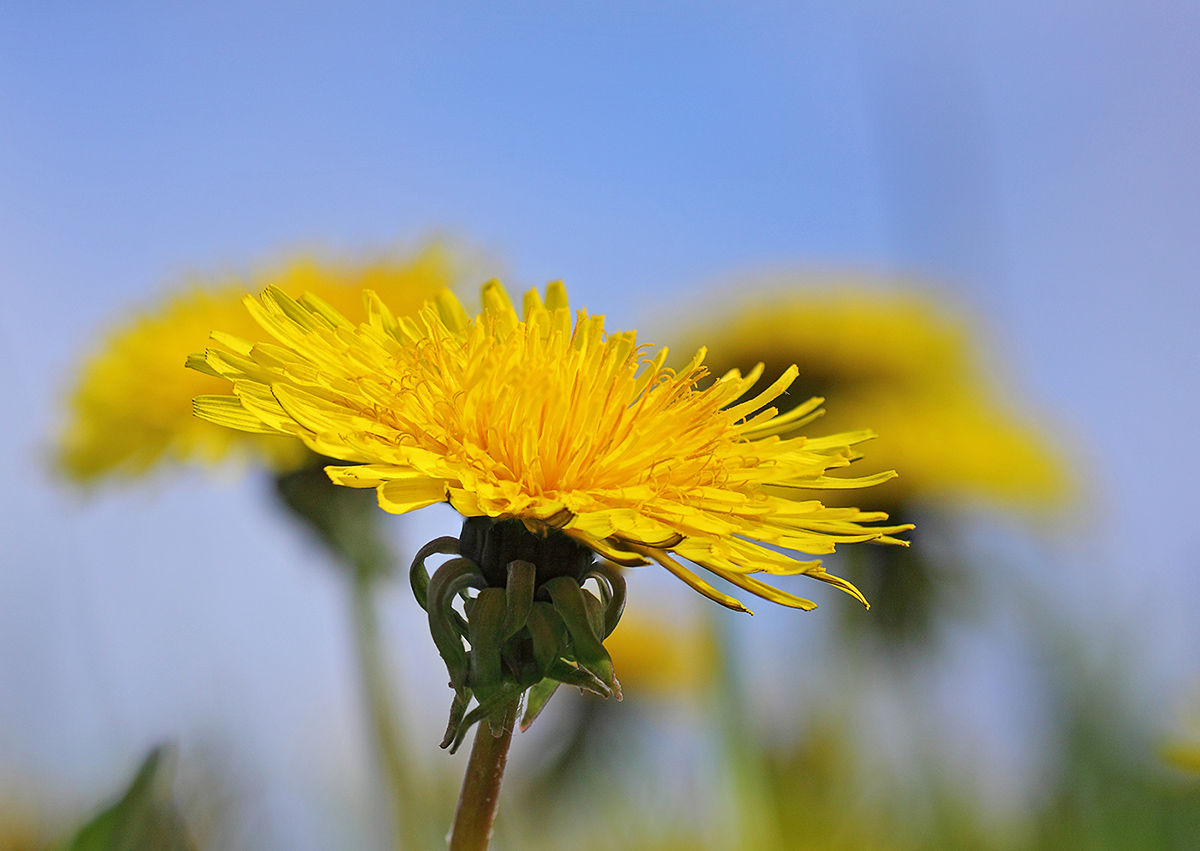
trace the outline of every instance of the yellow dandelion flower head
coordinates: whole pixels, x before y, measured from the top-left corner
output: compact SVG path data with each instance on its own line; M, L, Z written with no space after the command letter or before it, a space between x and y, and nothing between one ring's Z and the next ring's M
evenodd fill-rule
M1035 508L1063 502L1071 490L1066 462L1041 429L1011 411L982 368L978 324L970 315L917 292L880 289L872 292L852 285L837 289L794 288L757 299L740 294L740 307L721 310L720 321L698 322L691 332L707 340L714 373L741 363L765 362L769 368L795 363L801 369L797 387L831 400L828 428L840 431L869 423L880 435L865 470L901 469L905 475L879 491L882 504L894 505L913 499L942 500L966 497Z
M359 464L326 468L336 484L377 490L381 508L398 514L446 500L464 516L521 520L530 532L559 532L622 565L656 561L709 598L736 609L745 609L675 560L680 555L754 595L806 610L815 604L761 582L754 573L807 574L861 597L852 585L825 572L818 560L799 560L780 549L818 555L832 552L836 543L875 541L902 543L891 535L910 527L872 525L888 519L884 513L826 507L808 494L811 489L856 488L888 480L893 472L854 478L826 475L856 458L853 446L873 436L866 430L812 439L794 433L817 415L821 399L812 399L782 414L767 405L782 396L797 374L793 366L754 400L734 404L759 378L761 365L743 378L735 369L701 390L703 350L680 372L665 368L666 349L651 358L632 332L606 334L603 317L580 311L573 323L562 284L526 294L522 319L498 282L483 287L483 313L472 319L447 290L412 319L397 318L377 294L367 292L368 321L356 326L314 294L295 300L276 288L245 304L276 343L254 344L219 335L228 349L212 349L196 365L233 382L235 396L198 397L195 412L211 422L265 434L294 435L316 452Z
M447 252L434 245L407 259L382 259L366 263L330 263L302 257L252 277L252 283L234 280L208 286L199 284L129 318L110 331L98 349L82 365L70 398L68 420L57 442L57 463L65 475L84 484L108 477L137 477L165 461L217 462L236 450L281 471L299 467L312 456L302 443L288 436L240 434L193 417L191 400L198 395L228 392L228 383L217 376L183 368L188 356L206 345L213 329L220 329L250 340L265 336L240 302L248 287L272 286L296 296L311 291L352 318L363 318L361 293L364 286L374 289L400 312L414 312L429 298L453 282L453 266Z

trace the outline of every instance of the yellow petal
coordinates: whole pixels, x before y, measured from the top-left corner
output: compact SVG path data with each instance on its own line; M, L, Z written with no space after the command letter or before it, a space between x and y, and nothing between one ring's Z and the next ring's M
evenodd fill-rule
M390 479L379 486L377 492L379 505L388 513L401 514L447 500L446 481L438 479L432 479L422 476L414 476L410 478L398 478Z
M243 407L240 399L235 396L206 395L197 397L192 401L195 415L212 423L248 432L266 434L279 434L286 433L267 425Z

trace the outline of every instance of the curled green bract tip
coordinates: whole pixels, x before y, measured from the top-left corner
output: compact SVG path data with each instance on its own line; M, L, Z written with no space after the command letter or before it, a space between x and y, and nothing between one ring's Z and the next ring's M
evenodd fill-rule
M617 625L625 603L625 583L615 566L594 563L591 553L564 536L543 536L527 531L521 524L473 517L465 523L461 539L440 538L422 547L412 564L409 578L417 600L427 612L432 638L447 667L455 694L442 747L455 751L473 724L509 711L528 693L528 705L520 728L528 728L561 683L603 696L621 698L620 688L603 641ZM434 553L453 556L429 575L424 561ZM599 597L581 585L591 578L599 586Z

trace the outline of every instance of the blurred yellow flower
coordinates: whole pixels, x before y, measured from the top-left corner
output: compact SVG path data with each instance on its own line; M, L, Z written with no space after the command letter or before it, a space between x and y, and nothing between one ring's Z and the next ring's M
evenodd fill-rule
M1200 717L1192 717L1190 721L1188 733L1174 737L1160 745L1159 752L1163 760L1177 768L1200 775Z
M1163 757L1169 763L1179 768L1195 773L1200 774L1200 741L1171 743L1163 748Z
M835 432L868 425L879 434L864 470L900 469L904 475L879 489L881 504L895 506L913 499L944 500L966 496L1015 505L1045 506L1065 499L1069 483L1060 455L1032 425L1014 416L990 385L977 353L977 333L969 319L918 293L853 289L810 291L796 289L756 298L742 296L736 306L722 308L719 321L698 324L689 332L709 342L712 372L765 361L769 370L795 362L801 371L795 389L829 398L832 407L824 425Z
M11 811L6 808L0 810L0 851L48 851L55 846L27 814L23 812Z
M521 520L529 531L545 535L558 530L603 556L625 565L656 561L702 594L730 608L746 610L671 557L680 555L745 590L782 605L808 609L815 604L761 582L751 574L810 575L862 599L854 585L825 572L818 560L795 560L774 547L814 554L831 553L838 542L904 543L891 536L908 526L877 526L887 514L823 506L809 490L859 488L891 479L891 472L856 478L827 476L857 457L851 447L873 436L865 430L812 439L794 433L818 413L819 398L781 414L769 406L797 376L793 366L752 401L733 404L760 378L761 366L745 377L734 370L701 390L703 350L680 372L664 368L665 348L651 361L633 332L607 334L603 318L580 311L574 325L562 284L550 285L544 304L535 290L525 296L523 321L498 282L483 287L484 313L473 319L447 290L411 320L396 318L383 299L371 293L367 323L356 326L320 299L308 295L297 301L275 287L245 304L278 345L256 345L218 334L222 346L189 361L193 366L234 382L234 396L198 396L195 412L210 422L259 433L300 437L315 453L362 464L328 468L335 484L377 489L380 507L397 514L448 500L463 516Z
M604 641L604 646L609 652L615 669L620 672L623 691L626 697L645 695L697 695L703 692L715 679L717 651L711 628L697 618L686 620L675 618L666 621L659 615L652 616L633 610L628 604L618 626Z
M73 479L86 484L108 477L135 477L163 462L216 462L234 451L249 454L279 471L295 469L312 457L302 443L295 438L238 433L195 418L192 413L192 399L198 395L227 392L230 386L223 379L183 368L188 355L209 344L212 329L221 329L248 339L265 338L240 302L247 290L274 287L297 296L311 291L349 317L365 319L361 290L368 287L380 293L400 314L415 312L425 300L453 282L453 266L445 250L433 246L408 259L384 259L362 264L321 262L305 256L245 280L228 280L216 285L197 285L131 317L110 331L101 346L83 364L69 403L69 420L58 440L57 459L60 468Z

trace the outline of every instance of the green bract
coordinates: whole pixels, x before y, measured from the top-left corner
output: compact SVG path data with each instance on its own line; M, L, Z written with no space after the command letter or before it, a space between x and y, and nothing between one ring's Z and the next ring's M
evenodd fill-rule
M427 543L417 554L409 574L415 596L427 613L432 637L448 669L455 695L443 746L455 751L474 722L505 712L528 691L526 710L520 728L527 729L561 682L606 697L621 697L612 662L602 642L616 627L625 603L625 581L615 566L595 560L592 552L561 533L542 535L528 531L520 521L495 522L488 518L468 518L458 539L446 536ZM430 576L423 563L433 554L453 555ZM589 580L596 580L599 596L582 586ZM457 599L462 602L462 614L453 606ZM473 697L477 706L467 711Z

